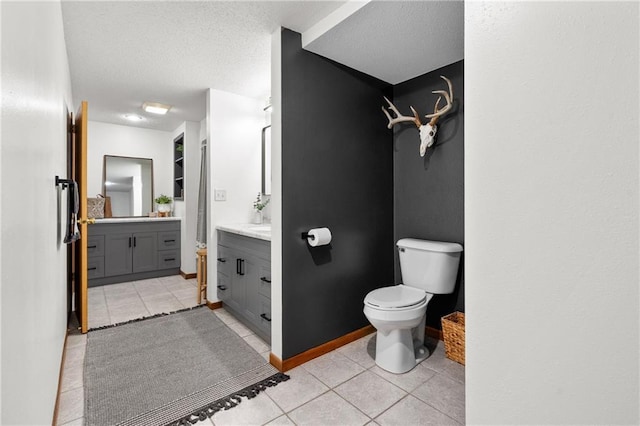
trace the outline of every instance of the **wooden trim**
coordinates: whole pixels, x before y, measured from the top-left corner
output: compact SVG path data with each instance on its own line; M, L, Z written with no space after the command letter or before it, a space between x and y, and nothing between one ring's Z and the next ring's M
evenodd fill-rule
M185 279L192 279L197 277L197 273L186 273L181 270L179 272L181 276Z
M63 344L63 349L61 359L59 374L59 378L58 382L56 399L54 409L52 425L55 426L58 424L58 419L60 399L61 389L63 377L63 373L66 357L67 342L68 334L68 329L65 333L65 336Z
M426 328L425 326L425 334L430 337L443 341L444 339L442 330L441 330L427 326Z
M222 301L214 302L206 301L206 305L210 308L209 309L213 310L217 309L222 308Z
M285 360L281 360L271 352L269 362L280 371L283 372L287 371L347 344L359 339L376 331L372 325L369 325L354 331L335 339L301 353Z

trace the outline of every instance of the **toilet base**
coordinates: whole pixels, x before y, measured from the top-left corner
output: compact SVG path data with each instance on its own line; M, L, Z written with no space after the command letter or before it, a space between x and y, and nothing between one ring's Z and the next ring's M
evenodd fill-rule
M424 340L416 339L414 341L412 330L404 329L396 329L385 333L378 330L376 338L376 353L375 362L381 368L395 374L402 374L411 370L430 355L429 351L424 345Z

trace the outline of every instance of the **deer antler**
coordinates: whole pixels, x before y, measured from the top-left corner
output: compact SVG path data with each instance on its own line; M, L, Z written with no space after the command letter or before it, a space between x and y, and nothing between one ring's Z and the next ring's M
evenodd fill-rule
M385 108L383 105L382 110L387 117L389 121L388 128L390 129L396 124L402 122L412 122L419 128L422 124L416 111L412 106L410 108L414 115L413 117L405 116L401 115L395 106L385 96L384 98L389 105L388 109L392 111L396 116L394 119Z
M451 81L447 78L443 76L439 76L445 80L448 86L449 91L437 90L431 92L440 95L437 100L434 107L434 113L425 115L425 117L431 119L429 123L432 127L435 125L439 118L441 116L448 112L452 107L453 92L452 85ZM442 109L438 109L442 97L444 97L447 103Z

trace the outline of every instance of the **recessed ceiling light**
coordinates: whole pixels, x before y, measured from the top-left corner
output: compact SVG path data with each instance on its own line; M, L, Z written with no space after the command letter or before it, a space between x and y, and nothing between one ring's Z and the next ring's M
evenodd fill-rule
M148 101L143 103L143 109L147 112L155 114L159 114L163 115L166 114L171 107L171 105L168 105L156 102L148 102Z
M126 114L125 113L124 118L131 121L142 121L143 119L143 117L133 114Z

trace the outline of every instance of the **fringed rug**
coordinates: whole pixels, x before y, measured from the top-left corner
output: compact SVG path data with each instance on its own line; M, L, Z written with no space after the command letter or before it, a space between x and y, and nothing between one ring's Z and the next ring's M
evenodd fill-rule
M279 372L241 338L229 328L209 309L199 307L117 325L90 330L88 334L84 370L85 396L85 421L87 425L188 425L212 416L216 412L236 406L245 397L250 399L263 390L290 378Z

